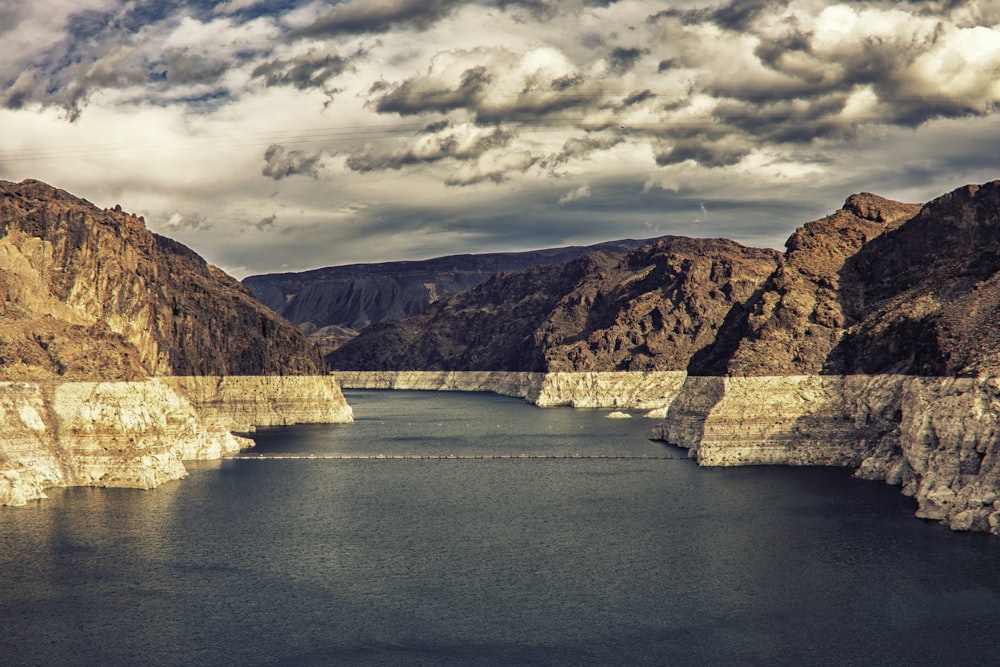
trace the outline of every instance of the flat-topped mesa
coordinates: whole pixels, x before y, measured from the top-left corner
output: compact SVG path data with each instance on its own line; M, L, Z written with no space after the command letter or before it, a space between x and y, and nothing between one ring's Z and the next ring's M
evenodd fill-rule
M327 358L334 370L433 370L539 372L683 371L693 353L710 341L732 307L752 294L776 266L778 255L775 251L747 248L729 240L668 237L621 256L598 251L564 264L501 274L472 289L436 303L416 317L376 325Z
M314 348L295 327L255 301L243 286L181 244L147 231L142 219L115 209L105 211L82 199L38 181L0 182L0 504L19 504L43 496L46 486L89 485L147 487L184 475L183 459L216 457L252 443L229 433L257 425L298 421L351 421L350 410Z

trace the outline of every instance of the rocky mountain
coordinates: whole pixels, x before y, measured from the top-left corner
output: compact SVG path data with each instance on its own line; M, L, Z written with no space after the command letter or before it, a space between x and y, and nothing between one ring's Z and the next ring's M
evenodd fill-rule
M649 241L625 239L588 246L577 246L512 253L465 254L422 260L336 266L302 272L249 276L242 281L260 301L301 328L322 351L330 352L369 326L383 321L415 315L432 303L485 282L494 274L501 271L509 272L536 266L562 264L588 252L602 250L620 255Z
M721 329L714 345L695 358L689 370L692 375L899 374L922 376L969 376L997 374L1000 364L1000 181L960 188L922 206L893 202L868 194L851 196L839 212L798 229L789 239L783 263L745 307L745 313Z
M38 181L27 180L20 183L0 182L0 504L21 504L44 497L47 487L89 485L148 488L186 475L183 460L217 458L253 443L232 433L249 431L256 425L352 421L351 409L313 346L298 329L255 300L248 290L181 244L149 232L141 219L120 210L103 210L82 199Z
M368 370L641 371L685 369L691 355L714 339L715 332L733 306L748 299L777 265L778 252L747 248L729 240L668 237L638 248L623 257L603 251L591 252L567 263L496 274L484 284L433 304L418 316L377 324L326 358L334 369Z
M916 501L916 516L942 522L956 530L1000 531L1000 181L962 187L924 205L899 203L866 193L850 196L839 211L795 230L782 257L750 266L748 248L723 260L689 239L639 249L620 265L595 256L559 271L505 275L429 309L422 316L374 327L329 359L336 368L367 369L337 373L349 386L472 389L519 395L545 405L572 404L648 410L663 417L653 436L686 449L702 465L833 465L854 468L858 477L896 484Z
M713 343L695 355L688 370L693 375L785 375L815 373L827 370L827 360L858 313L849 304L855 301L856 279L845 275L847 265L866 244L890 232L916 214L921 206L891 201L868 193L850 196L841 209L822 219L808 223L794 232L788 240L782 262L757 293L730 316Z
M181 244L148 231L141 219L119 210L103 210L82 199L38 181L27 180L20 183L0 182L0 378L15 379L59 378L68 380L137 379L153 375L233 375L314 374L323 372L323 361L298 330L256 301L247 289Z

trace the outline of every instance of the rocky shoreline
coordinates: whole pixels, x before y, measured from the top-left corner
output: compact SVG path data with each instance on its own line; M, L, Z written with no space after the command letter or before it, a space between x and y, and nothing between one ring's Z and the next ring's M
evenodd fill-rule
M197 377L160 377L131 382L47 381L23 382L0 382L0 422L5 426L0 438L0 505L21 505L45 497L45 489L58 486L95 486L149 489L187 474L182 461L216 459L254 444L250 439L233 434L258 426L300 423L344 423L353 421L352 412L335 382L326 376L201 376Z
M704 466L769 465L820 465L854 468L856 476L897 485L917 502L916 517L943 522L953 529L1000 533L1000 378L921 377L898 375L687 376L683 373L557 373L362 371L334 374L344 388L482 391L519 397L540 406L575 406L658 411L666 417L653 428L649 437L688 449L689 456Z
M609 408L651 411L664 411L680 390L687 375L682 371L662 371L640 372L619 371L607 372L553 372L467 371L336 371L331 374L344 389L382 389L487 392L521 398L540 407L570 406L580 408Z

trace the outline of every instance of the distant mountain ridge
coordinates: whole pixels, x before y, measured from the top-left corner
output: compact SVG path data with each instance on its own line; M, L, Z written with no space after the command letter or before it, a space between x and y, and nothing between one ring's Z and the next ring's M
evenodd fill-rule
M778 264L778 251L750 248L729 240L664 237L623 255L597 250L562 264L534 267L510 273L498 273L484 283L431 305L417 316L378 323L326 357L332 368L339 370L574 371L641 371L684 370L692 353L710 343L730 309L751 296Z
M301 328L322 350L331 351L367 327L383 321L416 315L432 303L481 284L498 272L510 272L537 266L563 264L583 254L600 250L620 255L651 241L624 239L585 246L574 246L518 252L449 255L432 259L332 266L303 272L264 274L245 277L242 283L264 304Z
M1000 375L1000 181L962 187L924 204L901 203L866 192L849 196L840 210L797 229L788 239L786 253L744 247L728 240L667 237L620 256L598 252L561 264L498 275L471 290L437 302L420 315L377 325L326 358L335 370L602 371L682 370L696 376L752 376L895 374L938 377Z

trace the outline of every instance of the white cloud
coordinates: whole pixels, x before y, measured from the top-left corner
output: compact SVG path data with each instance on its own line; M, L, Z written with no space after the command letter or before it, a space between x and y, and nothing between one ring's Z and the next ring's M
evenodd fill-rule
M558 199L558 204L564 204L583 199L589 199L592 195L591 188L587 185L582 185L575 189L568 192Z
M526 2L349 3L340 5L340 21L307 35L330 8L329 2L307 3L285 13L264 14L268 2L237 0L170 11L165 3L142 5L150 20L136 28L136 4L104 0L48 0L43 3L0 3L0 177L38 177L109 207L117 203L205 254L212 263L252 271L494 248L517 249L581 239L581 224L606 238L643 235L650 219L658 229L780 243L806 212L823 213L856 189L920 198L1000 174L996 107L1000 104L1000 13L995 3L968 0L930 14L921 3L751 3L627 0L602 5L568 0L539 11ZM96 27L88 33L70 18L85 9ZM733 212L732 201L746 201L747 211Z

